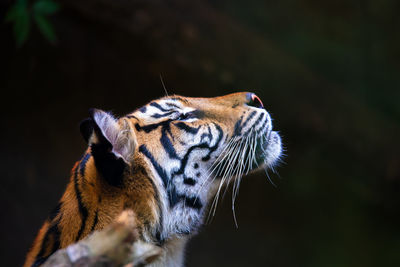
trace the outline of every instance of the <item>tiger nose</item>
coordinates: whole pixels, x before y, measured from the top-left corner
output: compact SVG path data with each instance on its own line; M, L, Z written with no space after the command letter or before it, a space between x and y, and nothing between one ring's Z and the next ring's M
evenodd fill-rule
M264 109L264 106L261 100L256 94L252 93L247 93L246 98L246 105L254 107Z

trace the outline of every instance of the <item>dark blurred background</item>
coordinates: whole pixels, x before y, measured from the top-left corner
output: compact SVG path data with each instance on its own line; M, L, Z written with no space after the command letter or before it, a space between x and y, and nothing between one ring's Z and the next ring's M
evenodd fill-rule
M252 91L258 94L274 118L274 126L282 135L286 150L285 163L278 168L279 175L270 175L276 187L271 184L264 173L253 174L243 180L236 207L239 229L235 227L229 197L221 204L213 221L191 241L187 251L187 266L400 266L400 141L400 60L400 2L396 0L284 0L274 1L94 0L59 0L60 8L46 17L54 32L38 27L32 19L29 34L23 43L17 46L18 36L14 36L12 22L6 23L3 18L16 1L4 0L0 2L0 60L2 68L0 81L2 118L0 167L2 171L0 191L1 215L0 225L2 266L17 266L23 263L24 257L40 226L63 192L73 165L86 148L78 129L79 122L87 116L89 107L97 107L122 115L165 93L160 80L161 74L169 92L189 96L216 96L238 91Z

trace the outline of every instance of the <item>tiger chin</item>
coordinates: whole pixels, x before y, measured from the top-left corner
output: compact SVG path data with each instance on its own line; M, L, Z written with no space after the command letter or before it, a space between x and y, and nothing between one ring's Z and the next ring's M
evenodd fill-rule
M164 253L152 266L183 266L185 245L190 237L195 234L209 213L215 206L223 186L232 182L236 194L241 177L249 172L259 169L273 167L281 156L281 140L279 134L272 130L272 122L260 99L253 93L243 92L212 98L194 98L179 96L169 96L156 100L121 118L116 118L106 112L94 109L90 111L90 117L81 123L80 130L88 145L87 150L73 168L66 190L55 209L49 215L39 232L27 256L24 266L40 266L54 252L82 239L94 231L102 229L111 223L125 210L133 210L136 217L140 240L155 244L163 249Z

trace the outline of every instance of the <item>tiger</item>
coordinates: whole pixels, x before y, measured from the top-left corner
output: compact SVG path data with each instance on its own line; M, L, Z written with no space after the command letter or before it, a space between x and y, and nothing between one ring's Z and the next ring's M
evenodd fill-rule
M90 109L88 118L81 122L80 131L88 146L82 157L72 168L70 179L65 191L58 204L47 218L38 233L26 257L24 267L34 267L42 265L54 252L79 241L94 231L102 229L113 222L123 210L134 210L140 240L159 246L163 252L159 259L149 266L184 266L184 252L188 240L199 231L207 216L216 205L222 189L231 183L236 194L242 176L255 170L272 168L279 162L282 152L281 138L278 132L272 130L272 121L261 100L256 94L249 92L240 92L212 98L187 97L176 95L166 96L149 103L131 113L118 118L108 112L98 109Z

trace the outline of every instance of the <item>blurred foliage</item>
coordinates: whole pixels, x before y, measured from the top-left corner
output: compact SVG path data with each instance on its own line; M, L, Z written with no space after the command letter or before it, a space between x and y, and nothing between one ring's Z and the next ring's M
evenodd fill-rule
M346 0L328 1L323 3L313 0L249 1L245 4L241 1L225 1L209 1L217 8L222 10L260 34L279 43L280 47L284 49L307 64L315 73L342 86L346 89L381 111L383 115L393 117L400 123L400 89L392 90L394 84L398 85L399 61L395 59L399 58L400 34L398 30L400 23L398 14L400 9L400 0Z
M32 18L40 32L49 42L54 44L57 39L52 25L48 18L48 16L55 14L59 9L59 4L51 0L36 0L31 3L27 0L16 0L15 4L11 6L6 15L5 21L13 24L13 29L16 43L18 47L22 46L27 40L29 36L31 27L31 22Z

